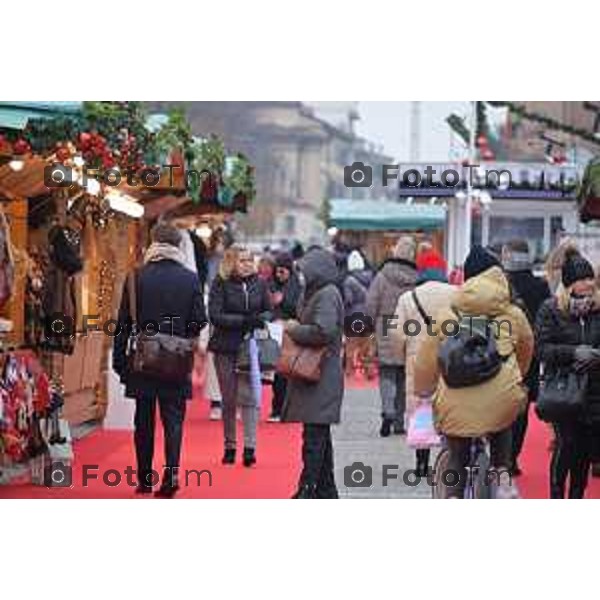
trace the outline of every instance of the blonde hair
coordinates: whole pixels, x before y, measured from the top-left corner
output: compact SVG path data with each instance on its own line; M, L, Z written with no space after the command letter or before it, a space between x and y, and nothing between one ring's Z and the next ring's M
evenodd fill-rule
M544 266L544 271L545 277L551 287L557 289L561 281L562 271L562 267L565 261L566 257L575 253L580 253L576 243L572 240L565 240L550 252Z
M249 249L244 246L239 244L234 244L224 250L223 257L219 266L219 274L222 279L229 279L235 272L238 266L240 254L249 253Z

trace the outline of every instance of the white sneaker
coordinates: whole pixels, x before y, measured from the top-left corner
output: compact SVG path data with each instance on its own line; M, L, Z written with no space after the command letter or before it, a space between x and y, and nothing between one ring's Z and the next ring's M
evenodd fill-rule
M268 417L267 422L272 423L277 423L281 422L281 416L276 415L272 415Z
M209 418L211 421L215 421L222 420L222 408L219 406L215 406L211 407Z

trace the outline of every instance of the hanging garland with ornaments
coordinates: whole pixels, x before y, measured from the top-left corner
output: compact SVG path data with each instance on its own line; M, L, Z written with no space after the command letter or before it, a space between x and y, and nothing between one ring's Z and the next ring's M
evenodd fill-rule
M501 147L499 142L493 134L488 122L486 102L477 101L475 110L476 114L476 133L475 144L479 160L490 161L495 159L497 155L501 155ZM462 139L467 146L470 144L470 130L465 123L464 118L452 113L446 120L451 129Z
M71 168L77 177L82 174L84 168L105 170L117 168L123 173L139 174L146 167L161 171L161 165L171 164L174 153L179 153L184 159L182 166L205 174L186 177L186 191L193 201L214 203L224 208L236 208L244 206L255 197L254 172L247 159L242 155L227 156L223 142L214 134L205 139L194 138L190 125L181 109L171 111L162 125L153 131L148 128L148 115L142 103L117 101L83 102L81 114L48 118L31 119L23 131L8 129L0 131L0 154L15 156L38 155ZM94 222L103 227L107 215L102 207L94 207Z
M600 139L593 133L588 130L570 125L549 117L545 115L529 111L523 106L513 102L505 101L487 101L488 104L496 108L505 108L521 119L528 120L542 125L549 130L559 131L581 139L593 144L600 146Z

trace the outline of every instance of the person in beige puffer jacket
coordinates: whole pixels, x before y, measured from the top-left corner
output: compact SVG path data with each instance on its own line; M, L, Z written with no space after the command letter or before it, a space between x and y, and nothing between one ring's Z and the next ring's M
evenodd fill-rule
M428 331L425 316L429 320L433 316L450 307L452 297L456 287L447 284L447 266L445 261L436 250L431 248L418 254L416 259L417 271L417 283L416 288L401 295L395 313L398 318L397 328L393 329L391 334L399 352L405 356L406 374L406 422L408 423L413 412L421 400L414 394L414 373L418 349L420 344L427 335ZM416 471L419 476L427 476L430 454L429 449L416 449ZM417 331L416 323L420 323L420 327Z
M435 316L435 323L431 325L432 335L427 335L419 346L414 373L414 389L416 394L434 393L434 413L437 428L446 436L449 453L448 469L464 474L468 462L471 439L490 436L491 468L508 473L511 465L511 426L526 402L526 391L522 385L523 373L527 373L531 361L534 344L533 332L523 311L511 302L511 294L508 281L496 259L480 246L474 246L465 262L465 282L455 294L451 305L463 315L484 316L497 322L494 330L499 354L504 358L502 368L495 377L479 385L461 388L449 388L441 377L438 362L439 349L445 338L442 325L445 321L456 323L457 317L453 310L445 310ZM459 484L448 490L449 497L462 498L464 491L464 475ZM499 491L500 497L513 497L512 491L503 487ZM445 329L452 331L452 326Z

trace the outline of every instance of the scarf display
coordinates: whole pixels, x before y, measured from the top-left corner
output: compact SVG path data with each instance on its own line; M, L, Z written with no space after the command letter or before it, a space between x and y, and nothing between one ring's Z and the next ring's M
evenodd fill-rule
M170 244L162 243L152 243L147 250L144 256L144 264L166 260L172 260L185 267L186 265L186 260L184 255L180 248L177 247Z

